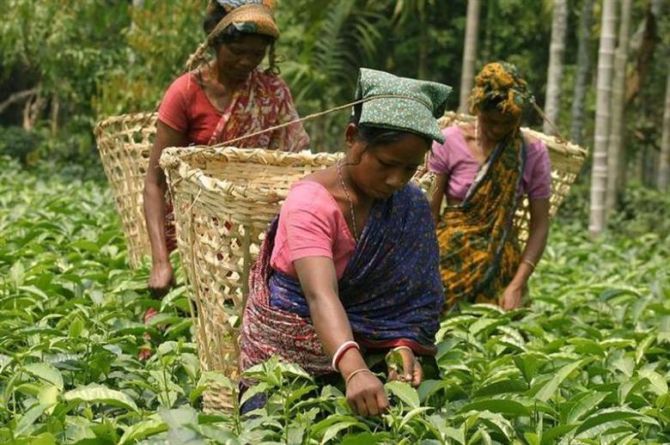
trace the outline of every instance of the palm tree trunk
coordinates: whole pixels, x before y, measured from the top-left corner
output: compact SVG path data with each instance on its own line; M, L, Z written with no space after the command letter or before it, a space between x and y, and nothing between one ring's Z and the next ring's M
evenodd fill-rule
M593 19L593 6L594 0L584 0L581 13L579 28L579 37L577 61L577 70L574 88L572 105L571 110L571 122L570 137L572 141L579 145L583 144L583 129L585 102L586 93L589 81L589 76L591 68L591 30Z
M480 8L480 0L468 0L468 4L466 24L465 41L463 57L463 63L460 90L459 112L467 112L468 108L468 100L473 83L475 63L476 59Z
M670 188L670 72L669 72L666 83L665 104L663 119L662 139L660 153L658 177L657 178L657 185L660 191L668 191Z
M601 23L601 32L599 46L597 86L595 134L592 169L589 232L593 235L599 235L605 228L606 221L605 206L605 196L608 172L607 157L607 151L610 120L611 122L610 107L611 82L613 67L613 57L615 48L616 0L603 0Z
M620 189L619 174L625 153L622 149L622 142L625 134L624 115L625 87L625 79L628 54L631 12L632 0L622 0L618 42L614 65L614 78L612 86L612 101L611 105L612 115L607 153L608 171L606 197L606 212L611 212L615 207L617 194Z
M565 38L567 26L567 0L554 0L551 40L548 72L547 79L547 87L544 113L546 117L543 127L543 131L547 134L552 134L554 126L557 124L560 110L560 96L563 67L563 57L565 50Z

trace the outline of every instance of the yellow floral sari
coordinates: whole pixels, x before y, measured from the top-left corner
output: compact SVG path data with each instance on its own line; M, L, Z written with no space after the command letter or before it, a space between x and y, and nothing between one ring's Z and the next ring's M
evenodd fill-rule
M438 240L440 247L440 269L446 296L446 308L450 309L459 302L487 303L498 304L502 293L515 274L520 260L520 248L513 222L525 159L525 147L522 135L518 132L497 145L487 160L480 168L462 203L448 206L442 220L437 229Z

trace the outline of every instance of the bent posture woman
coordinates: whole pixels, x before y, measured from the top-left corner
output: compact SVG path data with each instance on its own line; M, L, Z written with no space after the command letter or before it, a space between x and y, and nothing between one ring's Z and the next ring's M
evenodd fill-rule
M471 112L477 116L474 124L456 125L443 130L444 144L434 144L429 166L438 175L436 188L431 203L433 215L438 225L437 232L441 251L440 266L448 307L464 301L500 304L505 309L520 307L527 282L545 248L549 226L549 198L551 194L551 171L547 149L542 142L524 138L520 130L521 113L530 98L525 83L514 66L506 63L490 63L477 75L471 97ZM525 249L521 252L512 218L524 193L528 197L530 205L530 219L529 236ZM444 215L440 216L440 209L445 196L448 204Z
M167 254L176 247L171 207L165 200L166 179L158 163L162 150L167 147L221 143L283 123L298 119L289 89L275 71L273 45L280 34L269 7L257 1L211 0L203 26L208 35L207 44L215 53L215 61L177 78L166 92L159 110L156 141L152 150L145 182L144 199L145 216L152 250L152 267L148 286L156 296L162 296L170 287L173 277L173 271ZM298 151L306 148L309 140L301 124L295 124L235 142L237 146ZM263 71L257 68L270 50L270 69Z
M369 369L364 357L369 353L396 349L403 359L403 373L390 372L389 378L403 379L417 386L422 381L422 369L417 357L435 354L434 336L438 328L443 299L438 267L438 249L429 205L422 192L408 181L423 162L432 140L443 141L435 116L441 115L450 88L441 84L397 77L384 72L361 69L356 98L366 101L354 107L353 117L345 132L347 149L346 158L336 166L312 174L293 186L276 221L271 225L250 279L250 293L244 314L241 339L241 368L246 369L275 355L286 361L296 363L317 377L340 372L345 382L348 401L357 412L366 415L376 415L387 409L388 403L382 383Z

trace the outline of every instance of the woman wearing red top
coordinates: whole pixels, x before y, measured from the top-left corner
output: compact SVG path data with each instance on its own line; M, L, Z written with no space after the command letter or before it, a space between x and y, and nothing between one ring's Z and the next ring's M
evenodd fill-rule
M160 297L168 291L173 280L173 272L168 255L175 247L171 205L165 199L166 179L158 164L162 150L167 147L221 143L277 125L298 119L289 89L276 72L273 47L279 33L267 1L211 0L203 26L208 35L207 41L195 56L200 57L210 47L215 54L215 60L181 76L169 87L159 108L156 139L150 157L144 192L144 207L152 254L152 266L148 287L155 296ZM274 131L251 137L235 143L239 147L250 147L298 151L306 148L309 140L302 126L295 124ZM262 71L258 67L268 53L270 69Z

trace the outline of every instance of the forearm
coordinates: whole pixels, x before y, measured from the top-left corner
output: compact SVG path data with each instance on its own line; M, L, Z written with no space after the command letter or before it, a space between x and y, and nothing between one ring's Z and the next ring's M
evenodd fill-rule
M440 222L440 212L443 201L445 198L445 194L446 186L448 178L445 174L440 174L436 176L434 187L431 192L430 200L430 204L431 212L433 218L436 225Z
M345 311L337 295L321 296L323 297L314 296L308 299L312 321L319 338L327 355L331 357L335 354L337 350L344 342L353 340L353 335L349 321ZM346 376L355 370L366 367L365 361L360 353L357 349L349 349L342 357L338 364L338 368L342 375Z
M521 260L518 266L515 276L510 284L519 288L525 286L529 278L532 274L534 270L534 266L539 262L545 249L548 236L549 226L548 221L536 222L531 223L529 233L529 237L525 248L521 256Z
M169 254L167 248L165 233L165 199L164 190L158 185L154 183L148 182L145 186L143 198L144 198L144 209L146 225L151 246L152 262L155 264L169 261Z

